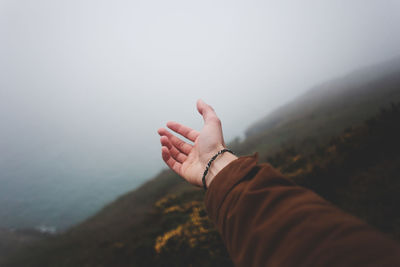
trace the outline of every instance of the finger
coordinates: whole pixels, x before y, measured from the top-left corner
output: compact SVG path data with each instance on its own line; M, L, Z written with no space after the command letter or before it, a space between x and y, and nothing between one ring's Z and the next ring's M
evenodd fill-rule
M166 136L162 136L160 139L161 144L169 149L169 152L172 157L177 161L180 163L183 163L187 158L187 156L182 153L171 144Z
M199 135L200 133L197 131L181 124L176 122L168 122L167 125L167 127L181 135L190 140L194 142Z
M167 130L164 128L160 128L158 131L158 133L162 136L167 136L172 145L176 147L178 150L187 155L189 154L193 147L193 146L187 143L175 136Z
M200 114L202 115L205 122L220 122L214 110L210 105L206 104L203 100L199 99L197 102L197 108Z
M170 155L169 150L167 147L163 146L162 149L162 157L165 163L174 171L179 175L181 175L181 170L182 164L178 162Z

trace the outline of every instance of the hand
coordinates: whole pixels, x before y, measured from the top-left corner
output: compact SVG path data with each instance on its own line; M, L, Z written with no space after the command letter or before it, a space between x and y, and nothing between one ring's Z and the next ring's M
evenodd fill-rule
M225 147L222 131L221 122L212 107L201 100L197 100L197 108L199 112L203 117L204 121L203 129L199 132L176 122L168 122L167 127L173 131L194 142L194 145L187 143L174 135L164 128L160 128L158 132L161 136L160 140L162 145L162 157L166 164L179 175L193 185L202 186L202 176L208 162L216 153ZM237 157L228 152L220 155L217 158L212 164L206 178L207 187L218 172Z

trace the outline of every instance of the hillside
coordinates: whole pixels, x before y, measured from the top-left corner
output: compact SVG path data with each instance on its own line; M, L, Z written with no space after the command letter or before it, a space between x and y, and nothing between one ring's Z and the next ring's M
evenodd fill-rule
M247 132L247 138L241 142L232 142L232 148L244 155L259 150L262 161L268 161L298 183L311 189L347 211L364 219L379 229L400 240L400 211L398 207L399 199L400 180L398 176L400 163L400 126L400 104L390 104L400 101L400 71L396 72L392 70L363 81L358 78L345 78L353 81L353 87L346 88L349 82L337 81L325 85L320 89L314 89L261 121ZM159 175L136 190L121 197L101 210L98 214L62 234L34 244L9 258L2 266L194 266L231 266L230 261L218 235L205 213L202 190L191 187L170 171L163 171Z
M39 241L49 236L34 230L16 230L4 229L0 228L0 264L2 260L12 253L30 244Z
M400 58L390 62L370 67L353 73L341 78L327 82L312 89L291 102L281 107L255 123L246 131L246 140L236 149L243 153L259 151L265 156L270 155L280 150L282 145L289 144L295 144L298 148L307 149L312 148L315 144L328 141L331 136L339 134L344 129L361 122L377 113L381 107L389 106L391 102L400 101Z
M311 154L305 154L292 148L288 148L269 158L269 162L276 167L283 173L301 185L311 189L346 211L363 219L380 230L390 235L395 239L400 240L400 197L398 193L400 189L400 138L400 103L393 104L388 108L382 108L378 115L366 120L363 124L346 129L341 135L331 138L329 142L322 146L317 146Z

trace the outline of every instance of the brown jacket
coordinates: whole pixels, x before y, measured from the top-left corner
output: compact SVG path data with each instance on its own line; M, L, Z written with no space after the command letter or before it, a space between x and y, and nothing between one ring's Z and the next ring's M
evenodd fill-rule
M362 221L342 211L311 191L296 185L291 181L285 178L268 164L257 164L257 156L241 157L231 163L217 174L206 193L206 205L209 216L213 220L222 236L223 240L232 259L236 266L371 266L400 266L400 246Z

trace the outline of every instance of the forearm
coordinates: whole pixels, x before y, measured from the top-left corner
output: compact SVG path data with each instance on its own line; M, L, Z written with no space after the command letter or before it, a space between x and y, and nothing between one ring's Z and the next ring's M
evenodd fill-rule
M300 266L357 265L376 263L400 264L398 245L372 229L365 223L341 211L307 189L297 186L289 180L285 178L268 165L256 165L256 160L250 156L233 162L219 172L210 185L206 198L207 210L220 232L230 255L237 266Z

